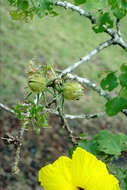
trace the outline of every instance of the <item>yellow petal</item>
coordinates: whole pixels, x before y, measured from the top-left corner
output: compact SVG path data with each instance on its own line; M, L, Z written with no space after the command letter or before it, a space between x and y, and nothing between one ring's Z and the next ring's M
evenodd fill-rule
M76 187L80 187L85 189L86 190L120 190L118 183L118 180L113 176L109 174L105 164L101 161L96 158L95 156L81 148L78 147L74 152L73 154L72 161L72 169L71 174L72 172L73 183Z
M85 187L87 187L88 190L120 190L119 183L118 185L118 181L113 175L107 174L109 175L105 174L101 174L97 173L99 174L94 173L92 177L91 175L91 180L88 181L87 186L85 186L84 187L85 190Z
M44 188L44 190L75 190L74 185L73 187L72 180L70 170L71 165L72 161L68 157L62 156L52 164L50 164L40 169L39 174L39 181Z

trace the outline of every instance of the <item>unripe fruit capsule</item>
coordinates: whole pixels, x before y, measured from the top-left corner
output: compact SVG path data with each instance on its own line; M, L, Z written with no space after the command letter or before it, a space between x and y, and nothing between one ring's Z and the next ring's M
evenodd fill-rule
M83 95L83 88L79 83L75 82L66 82L65 84L64 82L63 89L64 98L68 100L75 100L81 98L79 97Z
M43 77L42 76L40 73L35 73L31 74L28 78L28 85L32 92L34 92L38 93L42 91L44 91L44 90L46 86L46 79Z

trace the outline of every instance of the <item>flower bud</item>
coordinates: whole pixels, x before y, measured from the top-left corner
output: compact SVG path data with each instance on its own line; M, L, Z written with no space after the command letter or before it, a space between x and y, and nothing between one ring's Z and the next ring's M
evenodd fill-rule
M28 85L31 90L32 91L38 93L42 91L44 91L44 90L46 86L46 79L43 77L42 77L41 73L37 72L34 73L29 75L28 80Z
M68 100L75 100L80 98L81 95L82 97L83 93L83 88L79 83L75 82L66 82L65 84L64 82L63 88L64 98Z

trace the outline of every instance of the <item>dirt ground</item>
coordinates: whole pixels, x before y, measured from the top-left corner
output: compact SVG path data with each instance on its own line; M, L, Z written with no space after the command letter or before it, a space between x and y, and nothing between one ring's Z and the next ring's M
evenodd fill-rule
M31 131L26 131L24 135L24 139L21 154L21 159L19 163L20 173L17 175L13 175L11 170L14 162L15 150L13 145L8 145L4 144L0 138L0 190L43 190L43 188L39 185L38 180L38 172L40 168L46 164L55 160L62 154L68 154L67 151L73 147L69 139L65 130L60 127L60 121L58 117L51 115L49 121L51 128L43 129L42 128L40 136ZM76 135L80 133L85 132L90 136L95 134L101 129L107 129L111 130L116 133L117 132L122 132L127 135L127 126L125 121L126 117L121 121L119 117L109 118L104 118L99 119L85 120L73 120L69 121L72 128ZM17 136L20 128L20 124L19 120L15 118L11 115L2 110L0 112L0 137L3 137L6 133L10 133L12 135Z

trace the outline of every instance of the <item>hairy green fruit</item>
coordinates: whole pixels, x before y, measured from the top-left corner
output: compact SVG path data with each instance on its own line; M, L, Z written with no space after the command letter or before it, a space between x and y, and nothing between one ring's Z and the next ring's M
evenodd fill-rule
M44 91L44 90L46 86L46 79L43 77L42 76L40 73L35 73L31 74L28 78L28 85L32 92L34 92L38 93L42 91Z
M64 98L68 100L75 100L80 98L81 95L82 97L83 93L83 88L79 83L75 82L66 82L65 84L64 82L63 88Z

